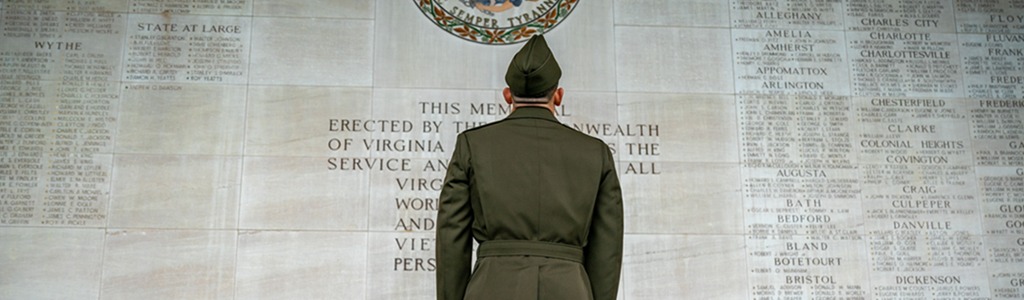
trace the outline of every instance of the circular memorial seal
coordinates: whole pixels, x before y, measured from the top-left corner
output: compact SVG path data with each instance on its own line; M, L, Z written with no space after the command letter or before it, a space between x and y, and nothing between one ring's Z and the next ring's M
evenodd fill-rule
M470 41L484 44L497 45L512 44L526 41L534 35L542 34L552 29L564 20L578 5L579 0L413 0L423 14L441 29L457 37Z

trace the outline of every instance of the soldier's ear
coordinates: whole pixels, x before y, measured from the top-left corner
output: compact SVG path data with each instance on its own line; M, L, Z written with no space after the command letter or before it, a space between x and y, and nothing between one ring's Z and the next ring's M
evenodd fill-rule
M510 105L513 103L513 100L511 91L509 87L507 87L503 89L503 96L505 100L506 103Z
M555 106L560 106L562 101L562 98L564 94L564 89L560 87L552 94L553 99L552 99Z

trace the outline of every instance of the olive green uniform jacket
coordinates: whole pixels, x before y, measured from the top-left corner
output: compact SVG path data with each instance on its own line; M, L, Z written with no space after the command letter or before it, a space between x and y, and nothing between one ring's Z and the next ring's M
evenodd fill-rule
M520 107L503 120L463 132L458 137L441 192L436 235L436 278L438 299L447 300L477 299L556 299L563 300L586 299L615 299L619 282L622 255L623 219L621 191L610 150L604 142L563 125L546 108ZM477 262L471 273L472 239L480 243Z

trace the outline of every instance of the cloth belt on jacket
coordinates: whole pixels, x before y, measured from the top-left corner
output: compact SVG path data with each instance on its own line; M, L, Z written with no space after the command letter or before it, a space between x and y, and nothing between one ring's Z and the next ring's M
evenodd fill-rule
M583 253L582 248L576 246L565 244L548 242L521 240L493 240L482 242L477 250L477 257L500 256L539 256L567 260L579 263L583 263Z

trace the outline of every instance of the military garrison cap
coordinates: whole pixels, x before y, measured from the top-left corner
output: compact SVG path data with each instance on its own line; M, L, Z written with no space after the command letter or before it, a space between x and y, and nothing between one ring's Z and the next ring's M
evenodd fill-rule
M561 70L542 35L534 35L511 60L505 76L506 83L515 96L525 98L540 98L545 97L547 92L558 86L558 82L561 76Z

